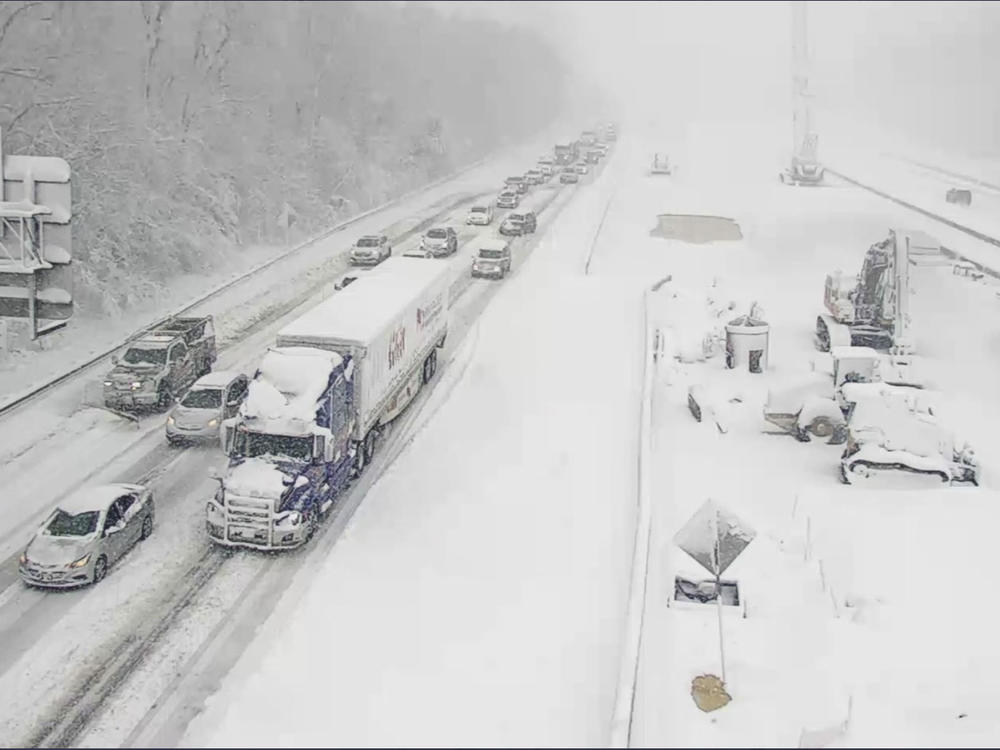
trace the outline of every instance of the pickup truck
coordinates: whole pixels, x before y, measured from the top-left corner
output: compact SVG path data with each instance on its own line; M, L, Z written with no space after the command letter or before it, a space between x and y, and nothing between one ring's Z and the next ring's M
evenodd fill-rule
M113 410L132 411L144 408L166 410L174 404L175 398L181 395L201 376L210 372L217 358L214 324L211 316L186 318L173 318L149 330L131 342L120 357L112 357L113 368L103 380L104 405Z

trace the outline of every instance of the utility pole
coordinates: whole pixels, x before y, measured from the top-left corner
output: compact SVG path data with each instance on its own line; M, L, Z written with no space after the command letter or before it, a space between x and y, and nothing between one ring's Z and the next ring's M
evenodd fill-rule
M792 109L793 123L791 168L782 175L782 182L799 185L804 184L819 184L823 179L823 171L818 158L818 136L813 129L811 100L813 96L809 89L810 61L808 38L807 7L805 0L791 0L792 88Z

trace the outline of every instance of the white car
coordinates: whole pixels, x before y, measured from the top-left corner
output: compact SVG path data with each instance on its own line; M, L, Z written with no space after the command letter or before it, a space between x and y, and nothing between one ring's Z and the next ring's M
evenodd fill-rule
M577 163L574 167L577 174L583 175L588 173L589 169L586 164L582 163Z
M539 162L538 169L541 173L546 179L550 178L554 175L555 171L552 165Z
M62 501L39 528L19 558L19 574L27 585L50 588L66 588L101 582L106 574L108 567L124 555L138 542L147 538L153 531L154 508L152 491L139 484L110 484L77 491Z
M249 380L244 373L226 371L215 371L198 379L170 413L166 421L166 434L168 442L174 444L199 440L218 440L220 423L236 414L247 395Z
M377 265L392 255L392 249L387 237L383 235L368 235L360 238L352 248L350 252L350 260L353 265Z
M493 220L493 210L492 205L476 205L471 207L466 218L466 224L475 225L487 226L491 224Z

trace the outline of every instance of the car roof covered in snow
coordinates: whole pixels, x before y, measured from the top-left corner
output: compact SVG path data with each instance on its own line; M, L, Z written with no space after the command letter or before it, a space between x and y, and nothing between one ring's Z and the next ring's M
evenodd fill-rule
M278 340L302 342L319 341L328 338L366 345L377 335L399 319L404 310L402 303L414 299L431 285L442 285L449 274L449 264L429 262L425 259L399 256L390 258L365 277L365 284L354 284L337 293L282 329L278 335Z
M82 488L72 493L57 504L57 508L71 514L105 510L114 500L122 495L135 490L134 486L122 484L108 484Z
M179 337L153 334L142 336L133 342L133 345L150 346L157 348L163 348L177 339Z
M481 241L478 245L478 250L488 250L503 251L509 247L509 242L498 238L492 238Z
M191 387L191 390L205 388L218 388L225 387L236 378L242 374L238 371L213 371L199 378Z

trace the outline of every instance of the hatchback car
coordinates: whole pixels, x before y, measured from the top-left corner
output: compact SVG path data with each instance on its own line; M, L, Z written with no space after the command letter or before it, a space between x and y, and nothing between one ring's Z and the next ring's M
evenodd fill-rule
M502 235L517 236L535 232L537 227L537 220L533 211L520 211L508 214L502 223L499 230Z
M153 532L154 504L151 490L139 484L111 484L80 490L62 501L37 531L19 558L19 573L26 584L39 587L66 588L99 582L105 577L108 567L129 551L138 541L146 539Z
M500 278L504 278L511 268L511 256L510 245L506 240L491 239L483 241L480 245L476 256L473 261L471 274L473 278L486 276Z
M579 176L573 167L566 167L560 174L560 184L574 184L579 182Z
M235 415L247 395L249 380L246 375L238 372L217 371L204 376L197 380L170 413L166 421L166 437L171 444L204 439L218 440L220 422Z
M520 199L517 193L512 191L504 191L499 194L496 203L498 208L517 208L520 202Z
M427 231L421 241L421 247L435 257L440 257L450 255L457 252L458 246L457 233L452 227L434 227Z
M466 218L466 224L487 226L493 222L493 207L488 205L476 205L471 207Z
M527 171L524 177L526 182L531 185L539 185L545 180L540 170L536 169Z
M350 260L353 265L377 265L392 255L392 249L387 237L383 235L368 235L359 238L350 251Z
M589 169L585 163L577 163L574 168L577 173L581 175L589 173Z

